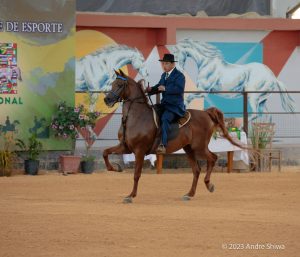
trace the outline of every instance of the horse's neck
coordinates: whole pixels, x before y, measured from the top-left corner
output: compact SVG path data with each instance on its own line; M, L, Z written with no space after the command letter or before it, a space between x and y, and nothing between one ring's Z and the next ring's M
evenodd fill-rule
M131 87L129 99L135 99L139 100L139 102L143 101L146 98L143 92L142 91L141 85L135 82L133 83L136 83L132 86Z
M151 126L151 122L152 124L154 122L152 118L153 113L152 111L146 104L142 103L133 103L130 108L131 109L128 109L129 105L126 104L125 108L123 112L123 120L125 117L128 121L127 126L132 127L137 129L139 128L144 130L148 130ZM145 121L147 125L145 125Z
M137 108L142 108L146 107L149 108L149 106L146 99L146 96L143 94L142 89L139 84L136 84L131 87L131 88L129 96L127 99L128 99L123 106L123 111L126 111L127 108L134 108L139 109ZM134 106L131 106L132 105Z
M136 123L143 122L144 118L142 121L141 118L141 114L143 118L145 115L149 115L149 119L151 120L150 114L152 113L151 110L146 102L144 103L136 101L135 102L131 102L127 101L128 102L124 102L122 109L123 120L125 117L126 119L130 116L135 119L136 117Z

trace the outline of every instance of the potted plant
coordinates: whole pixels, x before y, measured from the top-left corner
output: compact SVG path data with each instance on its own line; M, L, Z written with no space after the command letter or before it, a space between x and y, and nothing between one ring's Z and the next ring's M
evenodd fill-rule
M93 173L94 169L95 161L94 162L95 158L94 156L83 156L81 159L81 164L80 162L81 168L81 172L86 174L90 174Z
M74 153L76 140L79 136L79 131L83 131L89 126L94 127L95 124L100 114L99 112L90 112L82 105L75 107L69 105L65 102L60 102L57 107L57 111L54 117L52 118L51 127L56 137L64 139L71 139L72 145L72 151L71 155L60 155L60 161L61 169L65 176L68 173L77 173L79 169L81 158L81 156L74 156Z
M11 176L12 169L13 163L14 163L16 159L16 155L13 149L14 143L13 137L10 137L6 134L0 137L4 140L2 141L1 139L0 158L0 177L3 176Z
M20 139L16 139L16 146L26 153L27 153L27 157L24 161L25 174L32 175L36 175L38 174L39 166L39 162L38 158L43 148L43 146L41 142L37 139L36 134L32 134L28 139L28 143L27 144L22 140Z

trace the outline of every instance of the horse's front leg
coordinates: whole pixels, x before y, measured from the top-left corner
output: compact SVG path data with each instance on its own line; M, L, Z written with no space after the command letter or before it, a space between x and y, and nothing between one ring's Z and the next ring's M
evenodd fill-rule
M117 171L111 164L109 161L108 156L108 155L113 154L125 154L130 153L130 152L124 144L120 143L119 145L109 148L105 149L103 152L103 156L107 170L110 171Z
M143 153L136 153L135 156L136 162L135 166L134 179L134 183L132 192L126 197L125 197L123 202L126 203L132 203L132 198L136 197L137 193L137 191L139 179L140 178L143 165L144 159L145 154Z

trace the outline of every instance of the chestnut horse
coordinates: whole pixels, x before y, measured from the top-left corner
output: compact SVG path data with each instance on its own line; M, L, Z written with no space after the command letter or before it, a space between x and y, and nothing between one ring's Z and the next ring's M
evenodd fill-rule
M118 133L120 143L116 146L104 150L103 157L108 171L115 171L115 169L108 160L108 154L125 154L134 153L136 161L134 176L134 183L132 192L123 200L126 203L132 202L132 198L136 197L139 179L140 178L145 155L155 152L160 140L159 133L154 121L152 109L144 92L143 87L141 82L136 82L119 70L119 72L115 71L117 77L112 84L112 90L108 93L104 99L106 105L111 107L118 102L123 102L122 115L122 123ZM187 194L183 196L183 200L190 200L195 194L200 172L200 166L197 160L202 159L207 159L207 171L204 180L206 187L210 192L214 192L214 186L210 181L211 173L217 159L217 155L213 153L207 148L214 130L219 126L225 138L238 147L244 148L234 141L227 132L224 122L223 113L216 108L210 108L205 111L197 110L188 110L191 114L191 119L186 125L179 129L179 132L176 138L168 142L166 152L171 153L183 148L191 165L193 172L193 180L191 188Z

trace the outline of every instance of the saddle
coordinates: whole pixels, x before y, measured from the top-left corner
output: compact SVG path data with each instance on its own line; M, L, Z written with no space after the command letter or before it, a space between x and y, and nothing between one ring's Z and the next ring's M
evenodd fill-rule
M180 128L186 125L189 121L191 117L191 113L188 111L186 111L183 117L179 118L177 121L173 122L172 123L171 127L174 127L172 126L174 123L175 127L177 124L179 128ZM154 105L156 106L152 107L154 121L157 128L159 128L160 120L162 114L161 110L159 110L158 106Z
M186 111L185 115L176 121L171 123L170 130L169 128L168 135L168 141L169 141L176 138L179 133L179 129L187 124L191 118L191 113L188 111ZM156 136L151 149L147 154L154 153L156 153L156 150L161 140L161 135L160 118L162 114L162 112L157 105L154 105L154 107L152 107L153 114L153 118L156 126L158 130L156 134Z

